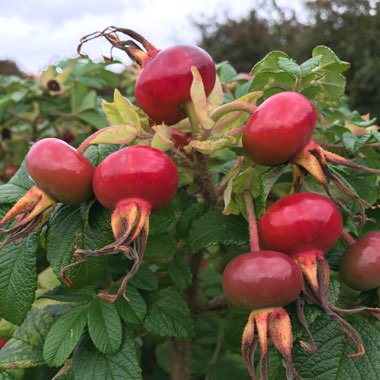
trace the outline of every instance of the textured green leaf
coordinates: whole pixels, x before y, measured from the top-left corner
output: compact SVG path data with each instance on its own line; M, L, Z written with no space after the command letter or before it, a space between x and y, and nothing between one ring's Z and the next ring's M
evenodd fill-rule
M43 350L43 354L46 364L53 366L61 366L69 356L78 342L84 330L86 324L87 308L81 305L72 308L65 312L52 326L46 338Z
M157 277L153 271L147 266L143 265L141 265L138 271L132 279L131 278L130 284L131 284L137 288L145 290L154 290L158 288L158 282Z
M60 207L55 211L50 220L46 241L46 245L47 257L57 277L60 278L62 268L67 265L75 261L73 258L73 254L76 248L95 249L110 243L113 239L112 233L110 227L109 212L96 203L91 208L88 223L81 207L77 207L65 205ZM82 286L91 282L98 278L104 273L105 265L105 258L95 258L76 266L66 273L76 286Z
M380 372L380 362L378 359L380 355L380 329L375 326L375 322L363 319L358 316L349 318L349 322L353 325L362 336L366 352L363 356L354 360L347 359L347 355L354 353L354 349L347 345L346 340L334 321L333 321L326 315L322 315L311 326L311 330L317 346L318 351L313 354L308 354L296 343L294 350L293 357L296 368L304 380L356 380L377 379Z
M163 259L172 257L176 252L178 247L178 243L176 239L172 236L168 234L162 234L160 235L156 235L149 237L144 256L151 259Z
M0 351L0 369L19 368L29 368L44 364L43 353L43 347L45 339L49 331L55 320L56 316L63 312L65 307L60 305L61 306L48 307L44 309L36 309L32 308L28 313L22 325L18 327L13 336L8 342L6 346Z
M62 285L58 285L58 286L42 294L39 298L45 298L54 300L62 302L81 302L88 301L96 297L96 293L95 289L89 286L85 286L81 288L77 289L73 288L68 288Z
M16 380L16 379L12 374L12 373L5 371L0 371L0 380Z
M130 335L125 334L122 344L118 352L106 355L98 351L88 338L83 340L74 356L74 363L73 368L75 379L86 380L143 380L142 371L140 367L136 344Z
M94 166L98 166L101 161L110 154L120 149L121 147L120 145L114 144L100 144L96 146L91 146L86 150L85 155L91 162Z
M187 244L193 252L197 252L212 245L220 244L227 245L241 245L247 243L248 239L248 229L247 222L241 216L231 215L225 216L218 210L212 210L199 218L197 222L193 225L186 240Z
M84 111L82 112L77 115L79 119L97 128L97 129L101 129L106 127L106 121L103 115L97 110L93 109L94 110L90 110Z
M184 337L193 335L194 331L193 321L192 321L187 303L183 299L177 292L169 288L157 291L148 297L148 314L144 321L144 327L149 331L158 335L163 336Z
M181 254L177 253L173 258L169 265L169 274L173 282L176 287L182 290L186 289L192 282L192 274L190 269L188 265Z
M91 304L88 313L88 328L90 336L93 342L98 349L100 351L105 354L115 353L120 347L122 340L122 328L120 318L116 306L100 298L96 298Z
M265 91L275 88L276 92L287 91L293 91L295 84L295 79L289 74L285 72L264 72L256 75L253 81L251 86L250 91Z
M36 280L37 282L36 254L38 246L38 233L33 233L24 238L20 244L16 244L12 243L1 250L0 259L0 316L17 325L21 324L35 299L35 292L37 287Z
M367 134L359 136L354 135L349 132L347 132L343 134L342 139L343 144L345 148L352 152L356 152L357 151L361 148L372 138L372 134Z
M256 215L258 218L265 212L266 206L266 202L270 191L281 175L288 169L286 165L281 165L283 166L278 166L272 167L267 170L260 175L260 193L259 197L255 199L255 207Z
M255 64L255 65L251 71L251 74L255 75L262 72L272 72L281 71L281 69L278 64L279 58L288 58L288 55L286 53L279 51L273 51L269 53L268 53L262 60Z
M180 210L172 203L166 207L156 212L153 212L150 216L149 235L155 235L160 234L171 231L175 228L179 218L179 214Z
M301 71L301 76L303 76L303 77L308 74L315 68L316 68L322 59L324 57L321 55L317 55L312 58L309 59L300 65Z
M332 50L326 46L321 45L313 48L312 56L315 57L321 55L322 57L316 70L323 71L329 71L339 73L343 72L350 68L350 63L340 60Z
M299 76L302 74L302 70L300 66L294 60L287 58L280 57L278 60L278 64L280 68L284 70L286 72L292 75Z
M119 298L116 302L116 306L118 311L121 318L125 323L136 324L140 324L143 320L145 316L147 311L147 307L145 302L138 290L129 284L126 291L126 295L129 300L129 302L123 298Z

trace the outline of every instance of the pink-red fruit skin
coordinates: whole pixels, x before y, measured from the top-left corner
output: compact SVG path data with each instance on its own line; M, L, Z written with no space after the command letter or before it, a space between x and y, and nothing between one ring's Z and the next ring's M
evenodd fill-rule
M278 165L289 161L301 151L310 140L314 131L316 124L316 112L314 107L310 100L298 93L292 92L281 92L270 97L261 104L249 119L243 131L243 147L250 158L258 164L270 166L274 165Z
M236 306L249 309L257 309L283 306L292 302L297 298L301 291L303 283L301 272L293 259L286 255L279 252L271 251L260 251L256 252L251 252L239 255L229 262L223 273L223 287L226 297Z
M347 285L356 290L363 291L367 291L376 288L380 286L380 231L373 231L375 232L370 232L360 238L352 245L347 250L341 260L340 267L340 274L342 279Z
M296 193L284 197L278 200L269 206L264 214L260 219L258 224L261 246L266 249L273 249L291 255L315 250L325 253L333 246L338 239L342 231L342 218L335 204L327 198L317 194L311 193Z
M26 168L28 173L38 187L56 200L68 204L79 204L92 196L92 178L95 170L90 161L81 154L74 148L62 140L53 138L46 138L35 143L29 151L26 157Z
M177 169L173 162L169 157L159 150L148 146L131 146L122 149L109 155L96 169L93 180L93 186L95 195L101 204L110 209L115 209L118 202L135 198L145 201L149 206L149 208L154 210L164 207L170 203L177 190L178 182L178 174Z
M215 84L216 76L216 71L214 62L207 52L200 48L192 46L179 45L160 51L144 64L136 79L135 92L136 100L138 104L148 115L153 120L157 123L164 123L169 126L175 124L187 116L182 107L191 100L190 90L193 79L191 68L194 65L200 73L205 90L206 96L210 94Z

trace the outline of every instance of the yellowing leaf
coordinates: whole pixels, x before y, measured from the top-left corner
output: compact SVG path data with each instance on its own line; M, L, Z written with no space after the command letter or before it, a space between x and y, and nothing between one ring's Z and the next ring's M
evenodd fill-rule
M227 135L227 136L221 138L216 140L207 140L203 141L195 140L191 141L185 148L186 153L190 153L192 148L193 149L203 154L209 155L223 148L228 147L236 142L236 139L232 136Z
M92 145L97 144L127 144L134 140L137 137L138 133L135 128L128 125L116 125L118 126L113 126L100 130L93 140L89 143Z
M201 76L197 68L193 66L192 68L193 80L190 91L191 97L197 117L198 121L200 125L203 129L211 129L214 124L213 120L208 116L207 100L202 80Z
M140 124L140 120L136 111L136 107L125 97L122 96L120 92L116 89L115 88L114 97L114 101L117 109L120 115L124 122L125 123L135 127L136 128L140 129L141 125Z
M224 98L224 96L222 86L220 80L218 76L216 76L216 81L214 87L212 91L209 95L207 99L209 105L213 108L217 107L223 104Z
M153 137L151 146L160 150L164 152L170 150L173 146L173 141L171 140L171 136L168 128L166 125L162 124L163 125L158 125L154 127L154 128L156 132Z

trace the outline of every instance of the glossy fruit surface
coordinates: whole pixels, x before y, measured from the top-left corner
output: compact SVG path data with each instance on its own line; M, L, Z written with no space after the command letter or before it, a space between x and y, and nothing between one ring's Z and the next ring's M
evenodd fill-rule
M117 203L124 200L135 198L143 200L149 204L151 209L157 209L165 206L170 203L177 190L178 182L178 174L176 166L170 158L158 149L146 146L130 146L113 153L104 159L97 168L94 175L93 186L95 195L101 204L110 209L115 209Z
M0 349L4 347L2 346L6 346L5 345L8 341L8 339L0 339Z
M82 155L74 148L62 140L53 138L46 138L35 143L29 151L26 157L26 168L30 176L39 188L46 192L57 201L69 204L78 204L89 198L92 194L92 178L95 170L89 160Z
M352 245L348 249L341 260L340 267L340 275L344 282L352 288L361 291L367 291L376 288L380 286L380 231L373 231L375 232L370 232L360 238Z
M135 89L135 94L138 105L157 123L163 122L167 125L173 125L186 117L183 107L190 99L190 89L193 79L191 67L194 66L198 69L202 78L207 97L211 92L214 86L216 78L216 71L214 62L207 52L200 48L191 46L180 45L171 47L161 51L145 63L142 68L137 77Z
M276 250L291 255L311 250L317 250L325 253L333 246L340 236L342 229L342 218L337 208L333 202L326 198L320 195L312 193L296 193L284 197L275 202L268 207L265 214L259 219L258 228L260 237L260 241L263 248Z
M223 289L228 299L237 306L245 308L254 309L273 307L281 307L294 301L301 291L303 282L301 273L295 262L288 256L279 252L271 251L259 251L246 253L235 257L226 267L223 274Z
M283 92L274 95L263 102L249 119L243 131L243 146L249 157L258 164L265 165L278 165L286 162L290 160L301 151L311 138L316 125L316 112L314 107L310 100L298 93L292 92Z

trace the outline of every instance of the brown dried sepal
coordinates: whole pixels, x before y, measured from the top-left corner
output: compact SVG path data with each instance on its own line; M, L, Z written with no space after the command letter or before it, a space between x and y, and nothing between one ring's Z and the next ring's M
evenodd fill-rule
M293 168L293 181L294 189L297 193L302 186L303 178L308 171L324 188L328 195L336 205L345 211L348 215L353 216L357 224L362 225L368 220L365 213L366 207L374 209L380 207L379 205L374 206L369 203L356 194L350 187L329 168L328 164L331 163L344 166L366 172L376 174L380 174L380 170L369 168L355 163L336 154L327 151L311 140L299 154L291 161ZM327 180L330 180L347 195L355 200L359 207L359 215L353 215L351 211L339 200L331 193Z
M250 377L253 380L257 379L253 365L254 359L254 355L257 344L255 333L257 330L258 339L261 354L260 359L260 380L268 380L268 342L270 341L279 352L285 360L286 366L287 379L301 379L294 367L292 357L293 338L290 319L287 313L282 307L278 308L269 308L252 311L249 316L248 321L243 333L242 342L242 355L244 360Z
M54 208L57 202L45 192L34 185L8 212L0 222L0 227L2 227L8 222L14 219L13 225L9 228L1 228L0 233L7 235L6 239L0 244L0 249L13 242L20 242L25 236L41 227L47 220L51 212Z
M114 242L96 250L90 250L76 249L73 256L77 260L61 269L61 275L62 282L69 287L73 287L73 283L66 272L78 264L85 262L91 258L122 253L129 259L134 261L131 270L124 276L111 284L97 295L111 303L115 302L118 297L122 296L128 301L125 292L128 281L133 277L138 270L142 261L147 241L149 230L149 222L150 208L145 202L138 200L131 200L118 205L112 214L111 223L113 234L115 238ZM116 294L108 294L115 285L121 283Z

